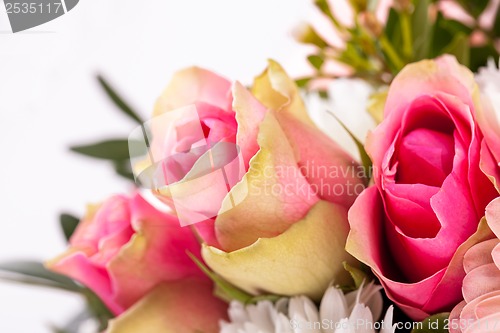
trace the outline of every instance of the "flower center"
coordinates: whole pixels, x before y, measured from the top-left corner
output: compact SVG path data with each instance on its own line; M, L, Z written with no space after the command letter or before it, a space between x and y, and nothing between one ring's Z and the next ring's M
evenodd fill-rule
M440 187L447 176L451 172L453 165L453 160L455 152L454 147L454 137L450 134L427 128L417 128L404 136L400 143L398 151L398 164L396 176L396 182L402 184L422 184L436 187Z

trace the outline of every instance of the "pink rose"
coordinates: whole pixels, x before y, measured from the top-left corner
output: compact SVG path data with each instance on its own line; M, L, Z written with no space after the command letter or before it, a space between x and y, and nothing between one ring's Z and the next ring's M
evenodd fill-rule
M153 138L151 152L153 156L160 156L152 174L166 181L155 189L156 195L183 219L194 226L204 241L203 257L212 269L235 285L253 294L265 292L285 295L306 294L319 300L333 278L340 283L348 283L349 278L342 266L343 261L355 261L344 249L348 230L347 211L364 187L364 181L357 162L316 127L309 117L295 84L278 64L271 61L267 70L257 78L251 92L238 82L233 84L210 72L197 68L187 69L176 74L157 105L152 127ZM319 267L310 257L320 257L330 264Z
M383 285L389 297L395 302L413 319L418 320L437 312L448 311L461 300L461 284L464 274L461 262L463 254L470 242L466 242L476 231L485 207L497 194L493 186L479 168L482 135L474 118L477 90L472 73L450 56L443 56L434 61L428 60L409 65L400 72L391 85L384 113L384 120L368 137L366 148L374 163L374 185L359 196L349 213L351 228L347 246L348 251L361 261L370 266Z
M200 257L200 245L189 228L181 228L177 219L174 215L158 211L138 193L131 196L113 196L98 206L90 206L87 214L81 222L70 241L70 248L61 256L47 264L50 269L75 279L95 292L115 315L121 315L126 318L142 304L152 298L161 303L166 299L180 297L179 292L186 288L197 290L196 296L191 301L210 305L209 309L201 309L198 322L189 324L180 320L170 323L171 327L176 327L176 332L189 332L196 328L216 333L218 319L225 316L226 304L212 296L212 284L187 254L188 251ZM162 308L165 313L178 310ZM157 296L147 296L153 293Z
M462 288L464 300L460 304L455 307L450 315L449 327L451 333L481 333L498 332L500 329L500 198L497 198L487 206L486 211L485 219L489 228L493 231L495 238L482 241L472 247L466 252L463 263L466 274Z

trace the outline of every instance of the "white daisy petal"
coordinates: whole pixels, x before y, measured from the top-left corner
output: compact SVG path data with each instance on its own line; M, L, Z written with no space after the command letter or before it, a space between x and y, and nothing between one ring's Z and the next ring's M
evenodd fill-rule
M344 295L340 289L333 287L328 288L321 302L319 310L312 300L304 296L298 296L290 298L283 298L274 303L267 301L262 301L252 305L246 305L236 302L231 302L229 309L230 322L220 321L220 333L375 333L374 317L378 318L382 307L381 287L373 283L369 283L358 290ZM392 324L393 316L393 309L391 306L384 317L384 324L380 333L395 333L395 328Z
M321 302L320 309L320 316L323 320L327 320L332 323L337 323L343 318L348 317L347 308L347 303L344 295L341 290L334 287L327 288L327 290ZM323 331L327 333L333 333L335 329L334 325L329 325Z
M390 306L387 311L385 316L383 320L383 324L380 333L394 333L396 328L396 325L393 325L393 313L394 309L393 306Z

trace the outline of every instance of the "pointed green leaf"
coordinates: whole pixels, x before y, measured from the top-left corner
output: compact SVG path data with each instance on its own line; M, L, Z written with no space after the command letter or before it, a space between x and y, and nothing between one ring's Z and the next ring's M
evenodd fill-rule
M133 141L126 139L112 139L86 145L74 146L69 148L74 152L91 157L101 159L113 160L117 160L121 161L129 159L129 144L133 145L130 149L135 152L144 151L144 155L146 152L146 147L144 143L140 141Z
M298 87L301 88L305 88L311 80L313 78L309 77L304 77L306 78L301 78L296 80L295 82Z
M126 179L131 181L135 181L135 178L133 172L131 168L131 165L129 160L126 160L122 161L114 161L113 164L115 172L120 176L121 176Z
M121 98L114 88L100 75L98 75L97 80L108 96L121 111L126 115L132 119L138 124L142 126L144 122L138 114L125 102L123 98Z
M347 127L334 113L328 110L327 111L328 115L329 114L336 119L336 120L344 129L349 135L355 143L358 149L361 159L362 164L367 175L368 173L369 175L369 170L371 170L372 164L372 162L365 149L363 144L362 143ZM365 180L368 184L369 180L369 179Z
M492 32L493 36L493 37L497 38L500 37L500 5L497 10L494 23Z
M470 63L470 51L469 40L467 35L463 33L457 33L450 44L444 49L443 53L453 54L461 64L469 67Z
M441 26L453 34L463 33L467 35L471 34L473 30L472 28L458 21L449 19L446 19L441 21Z
M421 60L427 58L432 40L431 36L433 28L429 21L429 10L430 0L421 0L415 2L415 8L412 17L413 44L414 56L414 60Z
M449 31L447 30L446 19L441 12L438 12L432 35L432 40L430 52L430 57L428 58L433 58L443 54L443 50L447 45L451 43L454 35Z
M481 15L488 5L490 0L457 0L458 3L472 16L476 18L477 18Z
M216 291L217 296L225 300L236 300L242 303L246 303L250 301L253 297L249 294L245 292L234 286L212 271L206 266L195 256L191 253L187 252L188 255L199 268L213 281L217 288Z
M69 240L76 229L79 223L80 219L72 215L66 213L62 213L60 216L60 224L64 234L67 241L69 241Z
M499 57L499 53L492 44L488 44L480 47L472 47L470 51L470 68L473 72L477 72L480 67L485 67L489 58L494 59L495 63L498 63Z
M307 59L312 66L317 70L320 71L323 64L324 64L324 60L321 56L315 55L311 55L307 57Z
M359 289L363 282L367 280L367 274L361 270L350 265L346 262L343 262L344 269L349 272L354 282L355 290Z
M88 308L93 317L97 319L99 323L99 332L103 331L107 328L109 320L113 319L115 317L113 314L102 301L94 292L87 288L85 288L82 292L86 299Z
M63 289L69 291L78 292L82 292L82 287L69 278L65 276L55 273L46 269L42 263L34 261L18 261L14 262L9 262L0 264L0 279L20 283Z

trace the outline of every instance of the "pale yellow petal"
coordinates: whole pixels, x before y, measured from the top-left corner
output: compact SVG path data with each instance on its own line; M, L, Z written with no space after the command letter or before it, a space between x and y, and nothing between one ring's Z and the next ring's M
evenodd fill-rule
M289 296L296 295L305 295L319 301L331 282L341 285L352 284L348 272L344 270L342 262L346 261L352 265L359 265L344 249L347 235L349 230L347 219L347 212L345 208L320 200L309 212L306 217L293 225L284 233L273 238L261 238L251 245L239 250L227 253L216 248L204 245L202 252L203 257L209 267L233 284L252 294L270 293Z
M304 104L300 96L299 89L295 83L278 63L272 60L268 60L268 68L259 76L255 78L252 92L257 99L266 107L271 110L278 111L288 112L304 122L310 124L314 124L308 115Z

